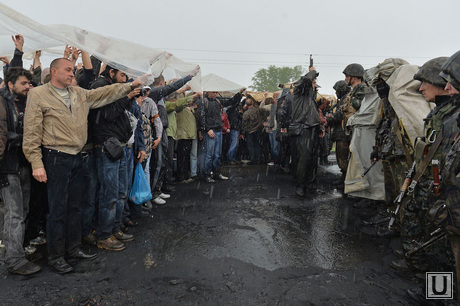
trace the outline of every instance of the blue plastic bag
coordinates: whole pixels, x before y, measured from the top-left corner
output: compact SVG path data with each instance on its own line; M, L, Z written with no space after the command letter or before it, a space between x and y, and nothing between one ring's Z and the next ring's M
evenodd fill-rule
M134 175L134 179L131 191L129 198L132 202L139 205L148 201L152 199L152 194L150 189L143 169L141 163L138 162L135 171Z

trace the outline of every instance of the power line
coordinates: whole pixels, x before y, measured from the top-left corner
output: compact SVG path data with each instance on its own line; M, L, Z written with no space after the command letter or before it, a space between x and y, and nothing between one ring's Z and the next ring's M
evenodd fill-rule
M230 50L216 50L194 49L170 48L158 48L163 50L180 51L204 52L223 53L251 54L277 55L302 56L307 56L311 54L314 56L339 57L348 57L371 58L395 58L393 57L405 58L431 59L433 57L427 56L404 56L398 55L400 56L380 55L368 55L346 54L338 54L308 53L310 52L302 53L294 53L272 52L258 52L252 51Z

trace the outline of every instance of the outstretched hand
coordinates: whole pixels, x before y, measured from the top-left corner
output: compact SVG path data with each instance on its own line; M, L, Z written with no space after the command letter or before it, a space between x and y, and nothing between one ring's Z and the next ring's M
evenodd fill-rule
M23 52L24 38L23 36L18 34L18 35L11 36L16 48L20 51Z

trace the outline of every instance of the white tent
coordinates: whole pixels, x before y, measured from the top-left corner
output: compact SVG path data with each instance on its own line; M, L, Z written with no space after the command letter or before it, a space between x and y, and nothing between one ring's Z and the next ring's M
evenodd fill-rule
M225 92L224 91L235 93L245 87L240 85L219 76L211 73L202 77L201 82L202 92L209 91Z

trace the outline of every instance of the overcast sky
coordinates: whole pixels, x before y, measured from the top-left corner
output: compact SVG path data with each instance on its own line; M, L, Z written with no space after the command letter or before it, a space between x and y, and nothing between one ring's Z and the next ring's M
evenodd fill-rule
M460 49L460 44L457 36L460 29L460 0L440 0L436 1L422 0L362 0L352 1L334 0L310 1L234 0L230 1L208 0L172 0L162 1L140 0L135 1L107 0L79 0L75 1L59 0L0 0L5 4L42 24L68 24L102 34L131 41L151 47L166 50L186 61L199 64L203 74L214 73L247 87L252 84L251 78L257 70L271 65L282 66L302 65L306 69L308 65L309 54L313 54L316 68L320 74L318 82L322 87L320 92L333 94L332 85L343 76L342 71L348 63L359 62L367 69L390 57L401 57L413 64L421 65L433 57L449 56Z

